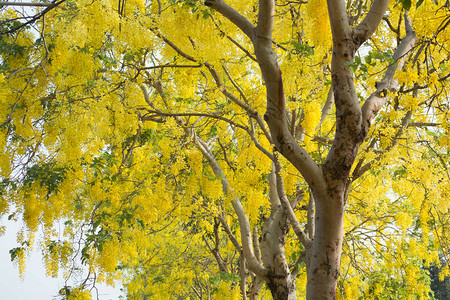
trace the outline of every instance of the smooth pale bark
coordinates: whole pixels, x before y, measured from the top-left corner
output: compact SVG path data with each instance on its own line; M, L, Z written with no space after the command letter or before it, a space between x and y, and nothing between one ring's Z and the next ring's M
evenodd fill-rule
M343 235L344 210L347 194L349 174L360 146L367 134L370 122L379 109L385 102L379 91L371 97L361 110L353 80L353 73L347 66L352 63L357 50L376 30L387 8L389 0L375 0L363 21L353 29L349 24L344 0L327 0L328 10L333 40L333 48L331 69L332 89L329 94L328 107L334 99L336 110L336 132L332 147L323 165L317 165L305 150L296 141L288 125L282 76L272 45L272 36L275 0L259 0L258 23L254 26L222 0L207 0L205 4L216 10L231 21L245 33L253 43L256 58L266 87L267 109L264 118L268 125L275 149L291 162L300 172L308 184L313 196L315 206L314 217L308 216L314 225L314 229L309 228L311 239L301 230L284 194L280 175L270 181L271 190L270 195L272 207L271 215L265 224L261 239L261 250L264 266L268 272L265 279L275 299L295 299L295 280L289 270L284 253L284 239L287 232L286 226L293 226L294 230L306 249L307 280L307 299L335 299L337 282L339 275ZM382 89L392 89L391 70L394 74L401 63L389 68ZM398 55L393 58L398 59L414 42L412 38L408 37ZM324 114L330 109L325 107ZM278 174L280 166L276 165ZM407 25L407 32L411 31Z
M371 94L362 107L363 119L365 127L365 131L368 132L373 119L382 106L388 101L388 97L384 96L387 90L393 92L398 90L398 83L394 76L397 70L400 70L404 64L406 55L411 51L417 39L414 32L409 18L407 14L405 14L405 20L406 36L401 41L393 55L393 59L394 63L389 66L381 82L377 82L377 91Z
M281 202L278 192L277 177L273 169L268 177L269 187L269 198L271 205L271 213L268 219L266 219L264 225L260 240L261 254L264 265L269 269L267 284L272 293L273 299L296 299L295 277L291 273L286 259L284 246L287 234L290 226L288 216Z
M336 110L336 131L333 145L322 168L326 184L326 189L318 189L311 186L316 205L315 220L315 233L308 268L307 299L335 299L337 282L339 275L342 248L344 213L347 183L350 171L356 157L357 152L367 133L353 80L353 75L347 64L353 62L354 55L361 44L373 34L382 18L389 2L388 0L375 0L366 18L354 30L349 26L344 1L338 0L327 0L328 9L333 39L333 48L331 70L333 92Z
M205 4L225 16L245 33L253 44L256 58L266 87L267 109L264 118L268 125L268 131L257 112L226 88L212 65L207 62L199 63L161 35L157 35L183 57L206 67L223 94L246 111L249 116L260 126L268 140L275 146L275 150L280 153L296 167L308 184L311 192L310 203L308 207L308 220L307 235L302 229L293 211L294 204L290 203L285 195L282 178L279 173L282 167L277 160L277 153L273 155L263 148L252 138L256 146L274 162L274 171L269 174L269 198L271 205L271 215L265 220L259 242L256 238L257 231L252 230L240 200L234 196L233 207L239 221L242 247L231 232L222 216L218 218L243 258L241 266L241 292L245 293L245 279L249 270L253 284L248 291L250 299L255 299L264 281L270 289L274 299L296 299L295 278L298 272L290 270L284 250L286 236L291 226L306 251L300 256L307 266L307 299L335 299L337 282L339 275L343 235L344 211L349 185L349 174L360 146L368 132L371 122L381 107L387 102L386 91L395 91L398 87L393 75L403 66L404 58L414 45L416 39L408 18L405 14L406 35L393 55L394 63L389 66L382 81L377 84L377 90L369 97L361 109L357 96L351 71L348 67L361 44L375 31L386 10L389 0L374 0L370 10L362 22L354 28L349 27L344 0L327 0L333 39L333 47L331 69L332 85L318 128L328 113L334 101L336 109L336 131L332 147L324 164L318 165L298 143L293 129L294 123L288 125L282 76L273 47L272 34L275 4L273 0L259 0L258 25L254 25L222 0L206 0ZM234 193L208 145L187 128L180 117L176 120L184 129L187 136L192 136L195 144L209 163L215 175L221 179L224 193L229 195ZM141 86L146 100L152 108L146 89ZM253 138L254 130L252 123L251 130L242 126ZM163 96L160 86L154 85L155 89ZM167 115L155 109L156 114Z

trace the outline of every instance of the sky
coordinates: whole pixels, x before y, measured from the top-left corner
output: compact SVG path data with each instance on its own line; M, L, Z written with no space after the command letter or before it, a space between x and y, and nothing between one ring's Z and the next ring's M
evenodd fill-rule
M64 285L64 281L62 277L58 278L51 278L46 276L41 254L37 246L35 246L32 255L27 259L25 277L23 280L19 278L19 271L17 266L11 262L9 250L19 246L16 241L16 234L20 229L20 224L9 220L1 219L0 225L6 226L6 233L0 237L0 300L23 300L27 299L40 300L44 300L61 299L56 297L59 291ZM113 288L103 285L97 285L99 293L98 300L114 300L119 299L120 294L120 288Z

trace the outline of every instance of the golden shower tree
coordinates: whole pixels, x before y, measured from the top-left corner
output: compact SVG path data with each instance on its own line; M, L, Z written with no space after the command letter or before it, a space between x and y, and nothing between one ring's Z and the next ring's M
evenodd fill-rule
M58 276L60 270L70 285L60 291L62 298L87 299L98 281L110 284L122 282L130 299L210 299L254 299L270 293L274 299L397 298L428 298L431 294L428 267L439 266L441 279L448 275L449 191L449 71L450 11L447 3L430 1L348 0L277 1L103 0L65 0L25 26L16 10L1 7L0 68L0 150L0 214L5 218L24 221L17 246L9 252L23 272L26 254L36 244L41 248L48 276Z

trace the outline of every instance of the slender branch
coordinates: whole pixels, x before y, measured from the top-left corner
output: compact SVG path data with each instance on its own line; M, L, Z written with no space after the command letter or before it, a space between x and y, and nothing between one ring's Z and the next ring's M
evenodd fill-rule
M389 66L382 81L377 84L377 91L370 95L368 99L365 102L362 108L363 122L363 126L365 126L365 131L368 132L371 123L375 116L381 108L388 100L387 91L396 91L398 88L398 83L394 76L397 70L401 69L403 67L405 60L405 56L413 49L416 39L416 37L411 25L410 19L405 12L405 20L406 36L401 41L393 55L394 63Z
M441 123L437 123L421 122L412 122L408 124L408 127L433 127L437 126L442 125Z
M309 195L310 196L309 199L307 211L307 232L310 239L313 240L315 235L315 203L313 193L310 192Z
M396 137L393 137L391 142L389 146L379 155L376 158L362 166L358 165L354 170L352 174L352 182L360 177L366 172L372 168L375 163L380 161L385 155L387 153L397 144L398 140L403 133L405 129L409 126L409 123L412 118L412 112L408 111L406 115L403 119L399 129L395 136Z
M333 145L334 141L333 139L329 139L321 136L317 136L317 135L313 137L313 141L315 141L319 142L323 144Z
M199 299L202 299L202 295L195 289L196 288L192 286L192 289L195 293Z
M446 159L443 158L441 154L440 154L431 146L429 141L425 141L426 146L438 157L440 162L441 162L442 167L445 169L446 173L448 179L450 179L450 175L449 170L447 166L448 163Z
M51 6L49 6L34 16L29 20L11 29L6 31L0 32L0 35L9 34L14 32L31 24L35 22L44 16L46 13L55 8L66 1L67 0L62 0L60 1L55 1L51 3L50 2Z
M398 35L399 35L399 31L398 28L395 28L390 21L388 17L383 17L383 19L387 24L391 31L392 31Z
M226 155L226 150L222 143L221 144L220 139L217 139L217 141L222 150L224 157L224 159L228 166L234 171L236 171L236 167L232 165L228 158L227 153Z
M247 104L239 99L225 87L217 72L214 67L210 64L209 63L205 63L205 65L212 76L217 86L221 91L223 95L224 95L231 100L236 104L245 110L251 115L253 114L257 114L257 112L255 111Z
M206 67L212 76L218 88L219 88L223 95L245 110L249 116L255 119L262 130L264 134L270 143L272 143L272 140L268 130L266 128L258 112L245 103L239 99L225 87L219 76L217 72L213 66L207 62L206 62L201 65ZM191 61L199 63L194 57L193 57L184 52L179 48L172 42L159 33L154 30L154 33L171 47L179 54L183 57ZM249 134L256 147L272 160L273 159L272 154L268 151L260 144L255 135L251 133L249 129L241 125L239 125L233 122L234 125L242 129L246 130ZM218 116L209 115L209 117L213 117L225 121L229 122L231 125L231 120ZM163 114L162 112L158 111L158 114Z
M24 6L43 7L51 7L55 6L55 3L41 3L23 2L0 2L0 6Z
M234 39L230 36L226 34L227 33L223 31L212 16L211 17L211 18L213 22L216 27L220 32L222 34L226 36L228 40L229 40L240 49L251 59L256 62L257 61L255 57L246 49L241 45Z
M258 261L261 262L261 255L258 237L258 228L256 227L254 227L252 235L253 239L253 243L255 255Z
M296 123L297 116L296 109L293 109L291 112L290 129L289 128L291 135L295 137L296 135L295 127Z
M246 97L243 91L237 84L232 77L225 65L222 64L222 67L225 73L232 84L238 92L246 104L248 105L248 102Z
M321 127L326 118L330 111L333 103L334 101L334 96L332 87L330 87L329 92L328 92L326 101L322 109L320 121L315 130L316 131L320 130Z
M270 134L260 116L258 112L252 108L246 103L239 99L225 87L220 78L217 72L213 66L206 62L205 65L208 69L212 76L216 84L220 89L223 95L227 97L246 111L249 116L255 119L262 130L264 134L270 143L272 143L272 138ZM267 150L263 148L257 140L255 135L248 131L256 147L269 157L272 161L273 159L271 154Z
M245 110L249 116L255 119L266 137L271 144L272 140L271 136L258 112L252 108L246 103L242 101L238 98L226 88L215 69L209 62L202 63L208 70L212 76L218 88L219 88L223 95ZM185 53L172 42L159 33L155 33L158 37L162 39L179 54L189 60L194 62L198 62L195 58ZM252 139L255 143L256 147L269 157L272 160L272 155L265 149L259 143L254 135L251 135Z
M141 84L139 85L144 95L144 99L149 106L152 107L155 111L156 109L156 108L152 102L151 101L149 96L148 91L144 84Z
M306 251L302 251L296 261L291 265L290 264L290 268L292 268L292 277L296 278L298 275L301 269L302 268L298 265L302 262L307 262L307 255Z
M213 255L215 257L217 264L218 262L219 269L221 272L228 273L226 268L220 256L216 247L214 248L213 249L207 240L206 237L203 236L203 239L209 250Z
M275 159L274 166L275 166L276 184L277 192L281 203L286 213L295 233L299 239L302 244L307 248L311 245L311 241L306 234L302 229L293 210L285 193L284 188L284 183L282 177L280 173L281 169L281 165L277 159L277 155L274 154Z
M166 64L164 65L151 66L147 67L138 68L136 69L140 71L143 70L147 70L161 68L198 68L203 66L201 64L195 65L182 65L170 64Z
M256 62L257 61L255 57L246 49L242 46L235 40L231 37L227 35L228 36L226 36L228 40L229 40L245 53L249 58Z
M242 246L243 253L248 265L249 269L262 279L267 280L266 274L267 276L268 270L264 267L263 267L256 257L253 248L250 225L249 221L245 213L245 211L238 197L234 196L236 200L232 201L232 205L237 215L240 226ZM233 193L232 189L229 187L229 183L225 175L204 141L199 138L194 136L194 143L201 152L210 165L216 177L221 179L222 187L225 194Z
M197 62L195 58L189 55L176 46L174 43L169 40L163 35L155 29L151 29L154 34L161 39L173 49L180 55L186 59L193 62Z
M230 227L229 226L223 217L224 216L218 216L218 218L228 236L238 252L242 251L241 245L239 243L237 239L231 231Z
M242 300L247 300L247 292L246 294L247 287L246 289L247 283L247 279L249 276L249 274L246 267L246 261L242 251L241 251L239 272L240 274L240 288Z
M148 112L157 115L171 117L192 116L205 117L217 119L224 121L235 127L240 128L248 132L249 130L248 128L242 125L238 124L227 118L221 116L216 113L167 113L159 111L148 110ZM147 120L147 117L152 117L151 115L149 116L144 115L141 120Z

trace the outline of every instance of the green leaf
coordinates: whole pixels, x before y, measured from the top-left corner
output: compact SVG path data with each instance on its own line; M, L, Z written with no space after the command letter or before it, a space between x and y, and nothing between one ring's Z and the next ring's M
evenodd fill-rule
M411 7L411 0L400 0L400 1L402 5L405 10L409 11Z

